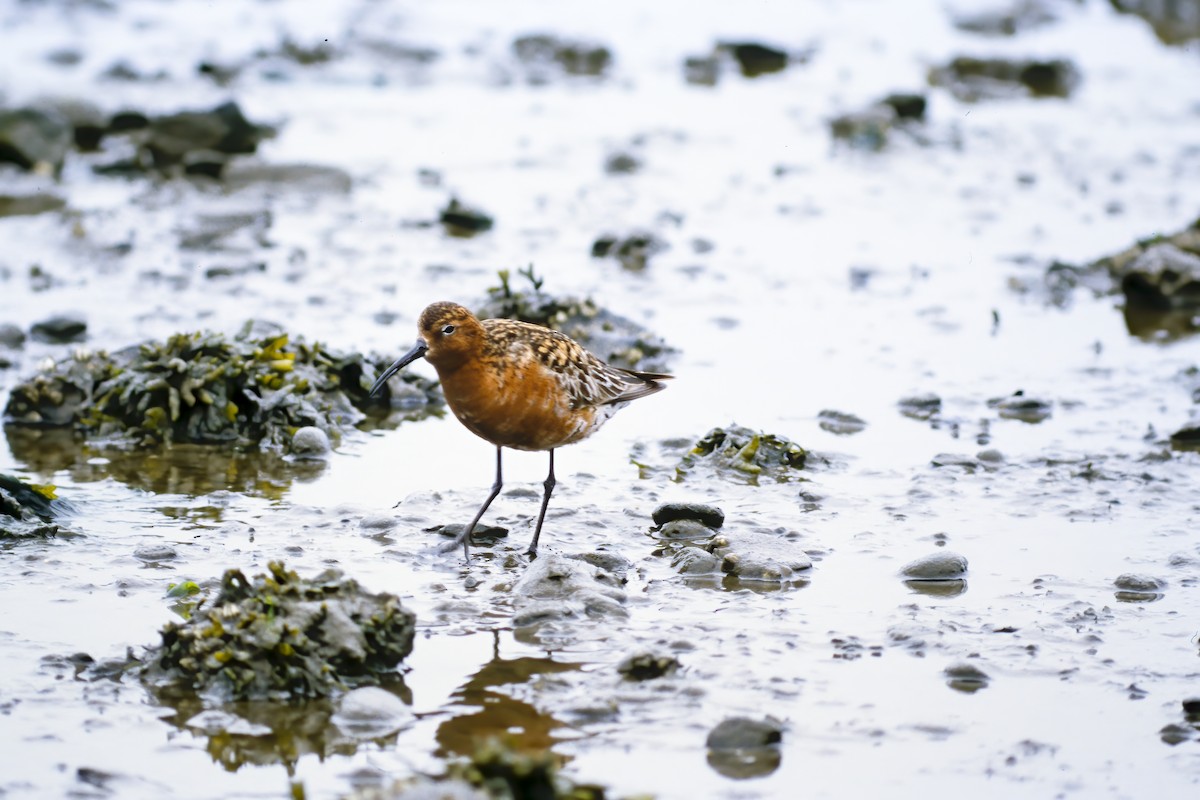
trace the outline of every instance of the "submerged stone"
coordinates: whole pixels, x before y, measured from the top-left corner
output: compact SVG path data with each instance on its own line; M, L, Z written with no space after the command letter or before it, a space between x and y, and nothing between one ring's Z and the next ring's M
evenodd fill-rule
M59 173L62 169L66 155L73 141L73 134L69 120L54 108L24 108L0 110L0 162L7 162L15 164L22 169L48 175Z
M804 468L808 455L805 449L783 437L756 431L740 426L733 425L727 428L715 428L698 441L682 458L676 468L676 479L681 481L697 468L706 467L721 477L730 478L757 485L762 478L782 483L800 479L799 471Z
M653 533L657 538L669 540L702 540L707 539L715 535L716 531L712 528L699 521L690 519L674 519L663 524Z
M162 644L149 649L142 672L143 679L157 687L174 687L234 700L324 697L352 686L375 684L394 669L412 650L416 617L392 594L370 594L336 570L328 570L311 579L301 578L278 562L271 562L268 573L249 580L239 570L229 570L223 577L219 594L209 603L200 605L186 622L170 622L161 630Z
M987 687L991 678L983 671L971 663L965 662L959 662L948 667L943 671L949 687L965 693L973 693Z
M625 607L626 594L620 587L620 581L606 570L552 553L541 554L526 570L513 589L514 601L514 625L519 628L537 626L547 622L584 620L628 616Z
M1026 395L1023 390L1018 390L1009 396L989 399L986 404L990 407L997 409L1001 418L1014 419L1033 424L1043 421L1051 416L1053 408L1052 401Z
M709 544L709 548L713 555L721 559L721 570L742 580L781 583L797 579L812 567L811 557L793 542L772 534L749 532L739 532L733 535L722 535Z
M729 53L738 64L743 77L750 78L782 71L789 65L789 54L783 50L757 42L723 42L718 45L718 50Z
M780 744L782 740L783 725L772 716L761 720L744 717L731 717L723 720L711 729L706 739L706 746L711 749L724 750L757 748Z
M70 512L71 508L65 501L58 499L53 486L30 484L12 476L0 474L0 541L15 539L48 538L59 534L60 526L56 520Z
M826 409L818 413L818 424L821 429L836 435L849 435L861 432L868 426L866 422L854 414Z
M540 82L550 79L552 70L560 70L568 75L600 77L606 72L612 61L611 51L605 45L594 42L564 38L550 34L530 34L518 37L513 41L512 50L517 59L523 64L531 81Z
M1120 279L1120 286L1129 307L1163 311L1179 309L1200 309L1200 255L1184 250L1169 242L1162 242L1148 247L1132 261Z
M654 233L644 231L631 233L624 236L607 235L597 238L591 248L592 258L603 258L610 257L616 259L624 269L633 272L641 272L646 268L651 258L669 249L669 245Z
M87 321L82 315L73 313L66 313L51 316L32 325L30 333L32 339L46 343L68 343L82 341L85 337L87 329Z
M673 674L681 667L680 661L672 655L647 652L630 655L623 659L617 666L617 671L628 680L637 681L643 681L655 679Z
M985 99L1004 98L1024 95L1035 97L1069 97L1080 82L1079 71L1072 62L1063 59L1035 60L964 57L953 58L948 64L932 69L929 74L929 84L946 88L959 99L967 102Z
M439 219L451 236L468 237L490 230L493 226L494 222L493 218L481 210L462 203L456 198L451 198L447 206L440 211Z

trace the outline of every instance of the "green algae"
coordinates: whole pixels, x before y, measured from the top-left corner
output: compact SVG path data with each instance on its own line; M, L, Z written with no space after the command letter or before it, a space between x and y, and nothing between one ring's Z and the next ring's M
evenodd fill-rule
M327 570L311 579L302 578L279 562L270 562L269 573L248 580L239 569L225 572L218 595L210 602L195 607L186 621L169 623L161 630L161 645L151 648L141 673L154 687L211 693L228 700L320 698L354 686L377 685L412 651L415 618L393 594L370 594L336 570Z
M211 332L183 333L111 354L104 351L78 351L13 389L4 413L10 424L40 427L73 426L90 437L112 438L140 445L183 443L248 445L283 449L299 427L316 426L332 436L366 418L363 410L378 405L367 395L374 376L387 365L382 359L377 362L293 338L277 328L249 323L233 337ZM411 373L402 378L419 402L407 402L407 418L418 418L438 411L441 400L433 384Z
M784 482L801 479L797 472L806 466L809 454L803 447L781 436L754 431L745 427L733 425L727 428L715 428L700 439L682 456L676 468L676 480L681 481L698 468L705 467L722 477L742 481L756 485L763 479Z

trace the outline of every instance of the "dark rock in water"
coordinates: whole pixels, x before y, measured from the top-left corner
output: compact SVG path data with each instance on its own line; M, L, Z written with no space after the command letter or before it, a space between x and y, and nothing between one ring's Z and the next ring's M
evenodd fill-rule
M17 326L11 323L0 323L0 346L16 349L22 347L26 339L25 333Z
M446 208L441 211L439 219L451 235L462 237L469 237L491 229L494 223L493 218L480 210L464 205L456 198L452 198Z
M71 509L67 503L57 498L55 487L32 485L8 475L0 474L0 541L15 539L44 538L55 536L60 532L60 525L56 522L56 518L70 513Z
M882 150L887 142L888 134L897 118L895 110L889 106L877 104L865 109L840 115L830 121L831 132L834 138L845 141L851 146L861 150L876 151Z
M0 163L14 163L23 169L46 174L57 174L61 171L67 153L73 141L73 131L66 117L53 109L22 108L0 111Z
M478 543L492 541L508 537L509 529L500 526L478 523L471 533L471 543ZM454 538L458 537L467 526L462 523L452 523L435 527L428 530L445 537Z
M1045 26L1057 20L1058 16L1055 11L1046 0L1016 0L1011 4L980 11L953 15L953 24L961 30L986 36L999 37L1013 36L1019 33Z
M818 413L818 424L820 428L836 435L850 435L863 431L867 425L865 421L853 414L826 409Z
M85 337L87 328L87 322L81 315L73 314L59 314L33 324L30 333L32 338L36 341L47 343L66 343L82 341Z
M1047 400L1025 395L1024 390L1018 390L1011 395L1006 397L988 399L987 403L989 407L997 409L1001 418L1014 419L1033 424L1039 423L1052 415L1053 403Z
M941 398L933 393L925 393L904 398L899 401L898 405L902 414L907 417L923 421L927 421L940 413L942 404Z
M353 686L376 685L412 651L416 617L392 594L370 594L336 570L328 570L311 579L303 579L277 562L270 563L268 575L259 575L251 582L238 570L227 571L219 592L211 603L199 605L187 621L167 624L161 631L162 642L148 651L140 677L154 687L189 690L230 700L256 700L325 697Z
M1117 588L1133 591L1157 591L1162 589L1165 585L1162 581L1151 576L1131 573L1123 573L1115 579L1114 584Z
M1186 251L1168 242L1149 246L1135 258L1121 277L1121 289L1125 296L1126 302L1130 307L1165 311L1175 309L1200 309L1200 255Z
M676 503L665 503L657 507L652 513L652 519L656 525L662 525L674 520L695 520L710 528L719 528L723 525L725 517L724 512L718 507L697 503L674 502Z
M198 151L211 151L225 155L254 153L260 141L270 133L269 129L250 123L236 103L228 102L208 111L186 111L151 119L148 135L142 144L150 154L156 167L162 168L183 162L186 155Z
M751 78L782 71L788 66L790 56L787 52L764 44L753 42L722 42L717 46L720 51L727 52L736 60L744 77Z
M948 551L941 551L916 559L902 568L901 574L907 578L931 581L937 580L942 581L956 580L964 578L967 574L968 562L966 558L960 554Z
M131 110L125 110L115 114L109 119L108 133L127 133L133 131L144 130L150 126L150 118L142 112Z
M956 690L966 693L973 693L987 687L991 678L983 671L972 664L965 662L959 662L946 668L943 673L947 679L947 685Z
M626 594L620 587L620 581L605 570L552 553L541 554L526 570L513 589L514 601L514 625L518 628L528 628L550 623L567 621L572 622L610 617L624 617L628 615L624 607Z
M960 100L971 101L1025 95L1035 97L1069 97L1080 82L1079 72L1071 62L1062 59L1042 61L990 58L956 57L948 65L930 70L929 79L931 85L945 87Z
M536 277L531 269L519 271L519 276L527 279L531 286L531 290L519 290L512 286L510 273L506 270L500 271L500 286L488 289L489 298L474 311L480 319L493 318L518 319L558 330L573 338L598 357L612 365L628 369L662 371L667 369L667 357L675 352L662 339L631 320L599 307L593 301L567 297L555 297L541 290L543 279Z
M650 653L636 653L623 659L617 666L617 671L626 678L633 681L643 681L655 679L673 674L681 667L680 663L673 655Z
M1187 726L1176 723L1170 723L1162 728L1159 733L1161 740L1166 744L1173 746L1195 738L1200 740L1200 736L1192 726Z
M1181 451L1200 451L1200 426L1187 426L1171 434L1170 438L1170 442L1173 449Z
M39 107L53 110L65 118L72 129L74 146L80 151L89 152L97 150L103 137L108 130L109 120L99 106L87 100L73 99L56 99L39 102Z
M1200 38L1200 16L1194 2L1159 2L1155 0L1110 0L1111 6L1119 12L1136 15L1147 21L1160 41L1169 45L1181 45Z
M1184 712L1190 716L1200 715L1200 697L1193 697L1182 700L1182 707Z
M895 111L898 120L924 121L927 107L927 99L924 94L916 93L895 93L885 96L879 103L889 107Z
M642 168L642 163L641 159L627 152L617 152L611 154L605 159L604 170L607 174L617 175L632 174L637 172Z
M813 566L809 556L794 543L778 536L762 533L740 532L735 535L723 535L712 541L709 547L713 555L721 558L721 570L744 581L780 583L796 580Z
M605 235L596 239L592 246L591 255L595 258L613 257L626 269L633 272L643 271L651 258L669 249L669 244L651 232L635 232L623 237Z
M706 746L711 749L726 750L757 748L780 744L782 740L783 726L779 721L771 717L760 720L743 717L731 717L723 720L710 731L706 739Z
M375 376L391 361L368 361L358 354L345 355L300 341L292 344L285 333L248 324L234 337L213 333L178 334L163 342L149 343L111 355L104 352L76 353L12 389L4 414L9 423L42 427L73 426L87 433L105 436L122 435L134 444L177 443L239 443L286 449L296 428L315 425L328 433L359 423L365 416L360 409L379 404L367 394ZM438 399L432 384L418 377L404 382L424 385L427 404L409 411L405 418L421 418L437 411Z
M578 40L570 40L547 34L533 34L518 37L513 41L512 48L514 55L525 67L531 80L539 82L549 79L552 69L558 69L568 75L600 77L607 71L612 61L611 51L602 44Z
M798 472L805 467L808 455L805 449L782 437L755 431L741 426L731 426L727 428L715 428L698 441L683 457L675 470L680 481L696 468L707 467L721 477L735 478L756 486L761 478L782 482L801 479Z

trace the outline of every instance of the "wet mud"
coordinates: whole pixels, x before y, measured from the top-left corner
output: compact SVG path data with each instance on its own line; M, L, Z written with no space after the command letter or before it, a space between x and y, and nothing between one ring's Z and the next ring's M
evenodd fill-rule
M666 797L918 796L1193 797L1200 788L1200 544L1196 532L1200 413L1196 222L1200 214L1199 73L1195 3L1065 2L747 5L479 3L13 3L0 14L0 405L8 409L0 451L0 793L6 797ZM445 413L430 367L416 362L374 402L365 394L381 368L413 345L419 311L437 299L558 327L617 365L674 373L669 389L623 410L591 439L556 452L557 482L536 561L523 555L539 511L545 454L505 453L505 481L465 562L442 546L473 515L493 478L494 451Z

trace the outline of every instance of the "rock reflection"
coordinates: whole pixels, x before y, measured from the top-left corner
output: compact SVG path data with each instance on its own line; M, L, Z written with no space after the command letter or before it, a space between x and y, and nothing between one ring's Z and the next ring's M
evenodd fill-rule
M222 446L185 444L165 446L150 451L100 447L65 429L41 429L9 425L4 428L10 450L21 468L37 474L47 481L57 472L66 472L74 483L91 483L111 478L132 488L157 494L174 494L198 497L221 491L237 492L273 500L281 499L295 482L313 481L327 469L324 461L292 459L280 454L267 452L245 452Z
M258 766L283 765L289 776L294 775L297 763L305 755L314 754L322 760L333 755L352 756L362 744L369 742L372 746L394 744L397 732L369 740L343 731L332 721L338 704L328 699L299 702L256 701L229 703L208 709L200 696L188 693L157 692L157 701L175 712L163 719L185 733L206 739L205 748L214 761L232 773L247 765ZM386 689L411 706L411 694L400 676L395 676Z

